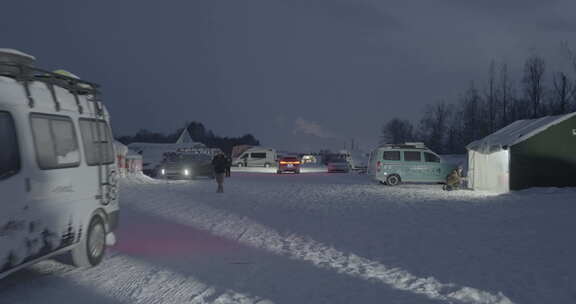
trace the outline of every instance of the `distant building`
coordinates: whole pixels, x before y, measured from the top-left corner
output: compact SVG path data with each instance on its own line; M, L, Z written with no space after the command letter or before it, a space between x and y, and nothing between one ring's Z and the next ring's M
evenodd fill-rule
M212 149L201 143L195 142L192 139L186 127L182 132L175 143L153 143L137 142L128 144L128 148L142 155L143 161L142 169L145 173L149 173L155 169L164 159L167 153L200 153L213 155L220 151L219 149Z
M125 176L128 174L137 174L142 172L142 161L143 159L141 155L131 150L125 145L118 141L114 141L114 145L116 153L116 161L118 170L121 176Z
M181 133L179 137L176 142L176 144L193 144L195 143L192 138L189 132L187 126Z

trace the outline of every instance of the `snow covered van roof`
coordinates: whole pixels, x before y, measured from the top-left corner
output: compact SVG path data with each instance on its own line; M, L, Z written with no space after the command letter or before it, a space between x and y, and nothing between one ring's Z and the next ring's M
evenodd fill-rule
M7 48L0 48L0 54L3 54L17 56L26 58L32 61L35 61L36 59L34 56L30 55L18 50Z
M523 141L543 131L576 115L576 112L567 114L554 116L547 116L535 119L518 120L507 126L493 133L482 139L473 142L466 146L467 150L472 150L487 154L507 148Z

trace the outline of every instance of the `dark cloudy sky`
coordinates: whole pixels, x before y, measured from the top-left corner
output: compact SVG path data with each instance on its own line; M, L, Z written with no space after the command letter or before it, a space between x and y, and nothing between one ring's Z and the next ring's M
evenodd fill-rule
M280 148L313 149L324 143L339 145L354 137L366 149L376 144L381 125L392 117L417 119L425 105L443 99L453 102L473 79L481 89L491 60L508 63L517 78L524 59L533 53L546 57L549 71L567 65L559 49L563 40L576 49L576 1L572 0L433 0L221 0L165 1L133 0L55 1L12 1L3 3L0 24L1 47L19 49L36 56L41 67L67 69L85 78L102 84L117 135L131 134L141 128L167 132L182 126L186 120L200 121L220 135L233 136L252 133L266 145Z

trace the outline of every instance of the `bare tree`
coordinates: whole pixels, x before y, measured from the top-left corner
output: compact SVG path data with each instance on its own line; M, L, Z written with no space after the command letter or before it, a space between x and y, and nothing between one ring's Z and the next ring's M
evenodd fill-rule
M381 133L381 137L380 144L393 143L400 143L409 142L414 140L414 133L413 126L411 122L407 120L403 120L398 118L394 118L388 122L382 127Z
M512 97L512 90L510 81L508 73L508 66L504 62L500 69L500 73L498 89L498 104L499 106L497 111L499 114L498 124L497 129L502 128L510 123L509 110L510 112L510 105Z
M489 69L489 73L488 86L487 90L485 94L487 118L486 126L487 128L487 133L491 133L495 131L497 123L496 122L497 105L496 90L495 64L495 62L491 61Z
M420 129L419 133L424 142L433 150L442 153L446 152L446 147L445 145L448 132L448 125L451 112L451 108L446 102L442 101L433 106L428 106L424 115L420 122Z
M565 56L566 59L568 60L572 67L575 72L576 72L576 55L573 50L569 47L567 42L566 41L562 41L564 42L561 42L561 52L563 52Z
M472 82L461 102L462 108L462 139L466 144L487 135L481 131L484 130L483 124L486 122L482 120L481 112L482 100L478 92L473 83Z
M561 51L563 51L565 55L565 56L572 67L574 73L576 73L576 55L568 45L569 44L565 41L561 43ZM573 88L571 89L573 90L569 91L571 98L567 101L569 102L567 112L576 111L576 80L572 81L574 82L569 82L569 87Z
M573 83L569 79L567 75L563 72L557 72L553 77L553 95L551 105L551 113L556 114L562 114L567 113L571 110L570 103L574 96L575 91L575 87Z
M446 153L460 154L465 152L465 146L469 143L465 141L463 137L463 118L462 120L463 114L462 104L461 104L453 108L452 114L448 123L448 131L446 141Z
M545 71L545 61L540 56L534 55L526 60L524 68L524 74L523 78L524 92L531 109L530 117L534 118L543 114L542 112L541 105L544 94L544 88L543 79Z

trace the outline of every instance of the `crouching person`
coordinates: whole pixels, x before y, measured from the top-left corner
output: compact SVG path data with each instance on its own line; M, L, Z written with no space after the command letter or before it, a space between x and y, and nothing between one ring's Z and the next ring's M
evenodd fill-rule
M224 191L223 186L224 180L224 176L226 171L227 163L226 157L221 153L219 153L213 158L212 163L214 169L215 177L218 186L217 191L219 193L223 193Z
M447 175L445 184L443 187L444 190L449 191L453 190L457 190L459 189L461 185L463 180L462 174L463 168L459 167L451 171L451 173Z

